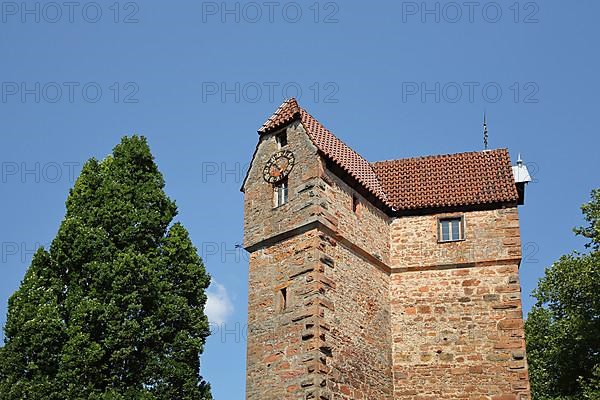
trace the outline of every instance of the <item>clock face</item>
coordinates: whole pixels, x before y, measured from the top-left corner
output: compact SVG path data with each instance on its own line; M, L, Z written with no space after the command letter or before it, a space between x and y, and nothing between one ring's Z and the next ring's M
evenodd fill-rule
M293 168L295 163L295 158L293 153L288 150L282 150L272 155L267 162L263 170L263 178L270 183L276 183L287 177Z

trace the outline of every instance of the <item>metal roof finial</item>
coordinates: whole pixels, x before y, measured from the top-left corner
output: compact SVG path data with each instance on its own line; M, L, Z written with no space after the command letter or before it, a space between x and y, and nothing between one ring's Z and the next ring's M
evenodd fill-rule
M483 123L484 133L484 149L487 150L488 148L488 130L486 118L486 113L484 110L484 119Z

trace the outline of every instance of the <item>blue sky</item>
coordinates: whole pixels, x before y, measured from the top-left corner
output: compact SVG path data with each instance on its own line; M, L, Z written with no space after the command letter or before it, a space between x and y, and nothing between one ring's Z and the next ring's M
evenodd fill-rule
M242 194L238 191L257 139L256 130L286 96L295 96L315 117L370 161L482 149L482 114L487 111L491 147L509 147L514 161L520 151L536 181L528 186L526 205L520 209L524 256L521 273L526 311L533 305L529 294L546 267L563 254L583 247L583 240L574 237L570 229L582 222L579 207L598 184L600 142L597 125L600 59L598 48L600 3L595 0L568 2L553 0L535 1L465 2L250 2L156 1L132 2L76 2L70 7L62 3L2 2L0 20L0 136L1 244L0 323L4 324L8 297L19 285L36 245L51 242L63 216L67 193L86 158L106 156L124 134L145 134L166 180L166 191L179 204L179 220L188 228L214 280L210 306L215 334L210 338L203 359L203 374L212 384L216 399L244 399L247 256L234 246L242 241Z

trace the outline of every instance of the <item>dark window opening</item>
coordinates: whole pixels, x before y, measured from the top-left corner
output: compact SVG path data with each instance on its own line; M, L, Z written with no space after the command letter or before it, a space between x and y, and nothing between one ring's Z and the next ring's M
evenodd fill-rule
M355 214L357 212L359 201L358 197L355 195L353 195L352 198L352 210Z
M283 288L280 290L281 300L281 310L285 310L287 307L287 288Z
M276 137L277 142L279 149L280 149L288 144L287 136L287 132L284 131L284 132L277 134Z

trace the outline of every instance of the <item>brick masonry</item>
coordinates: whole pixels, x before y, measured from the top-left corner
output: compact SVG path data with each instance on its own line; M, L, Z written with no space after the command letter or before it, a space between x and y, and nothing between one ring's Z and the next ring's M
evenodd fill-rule
M301 123L296 122L287 126L288 149L295 153L296 164L289 177L289 203L273 209L273 187L262 179L262 169L269 157L278 150L274 134L261 135L244 187L245 225L244 246L250 252L249 279L247 378L247 400L287 399L354 399L377 400L408 399L529 400L529 394L518 271L521 255L517 207L414 216L389 216L354 189L356 184L333 173L306 134ZM462 215L465 226L465 241L438 243L438 217ZM358 207L353 211L353 195L358 199Z

